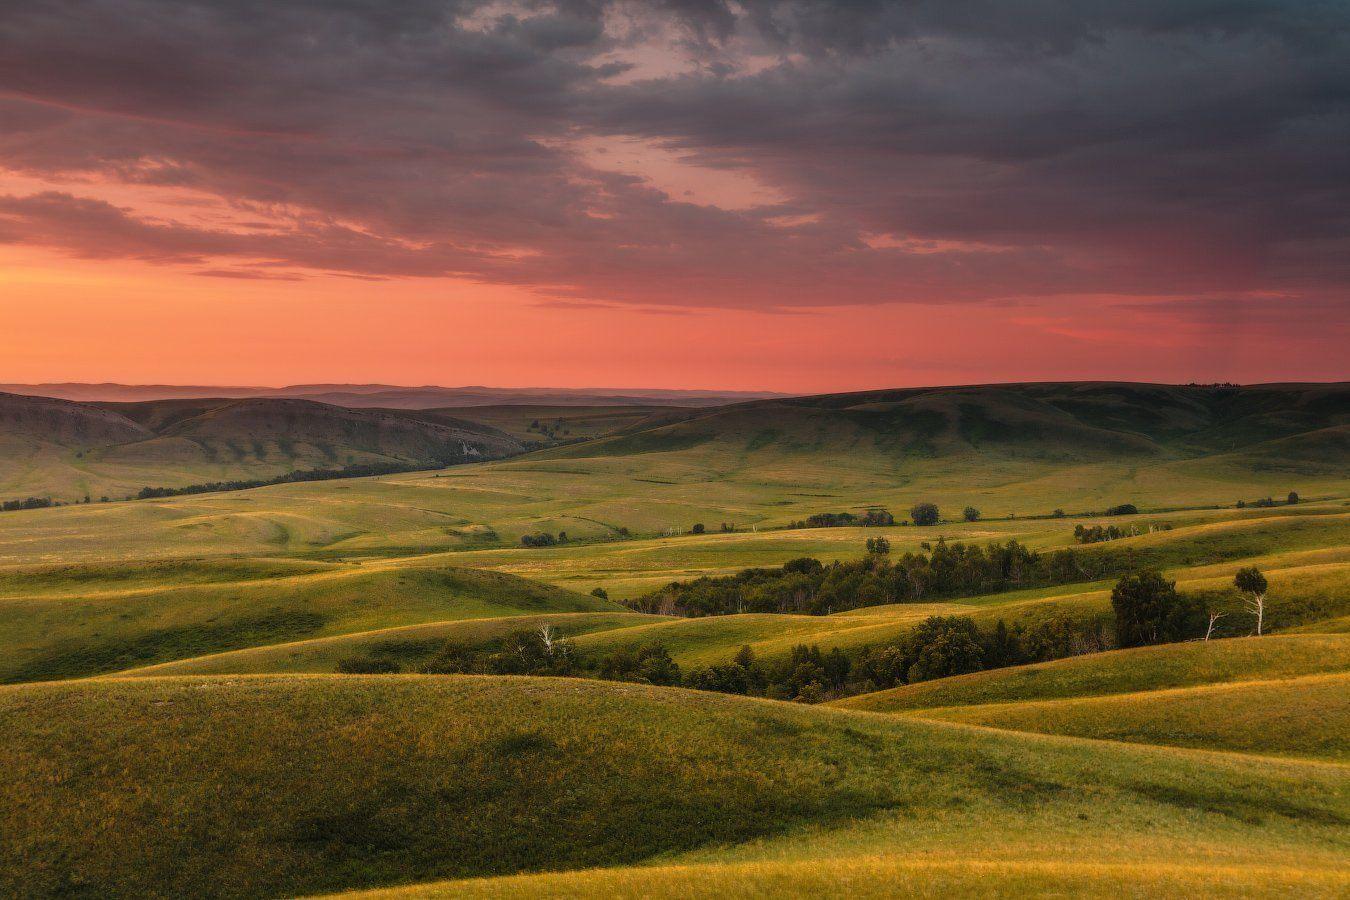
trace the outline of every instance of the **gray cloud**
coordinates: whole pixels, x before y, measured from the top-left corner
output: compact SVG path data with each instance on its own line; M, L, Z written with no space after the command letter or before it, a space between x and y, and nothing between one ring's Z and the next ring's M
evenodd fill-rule
M1251 0L966 2L631 0L515 3L348 0L13 0L0 11L0 166L28 176L92 181L88 189L0 200L0 240L239 273L252 264L378 277L451 275L524 286L566 300L658 306L786 307L911 301L964 303L1053 294L1166 295L1279 292L1346 298L1350 270L1350 7L1340 2ZM590 137L640 138L704 165L746 174L788 200L755 210L691 204L577 153L577 141ZM99 182L189 188L277 226L250 232L156 220L97 198Z

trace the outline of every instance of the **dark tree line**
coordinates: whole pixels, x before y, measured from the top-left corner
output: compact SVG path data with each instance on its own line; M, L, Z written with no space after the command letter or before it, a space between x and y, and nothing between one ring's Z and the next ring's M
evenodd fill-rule
M28 498L3 501L0 505L0 511L17 511L52 507L56 505L50 497L30 497Z
M288 483L307 482L385 475L422 470L421 466L387 463L348 466L340 469L321 469L297 470L267 479L237 480L204 483L175 488L163 487L144 487L135 495L135 499L147 499L215 492L241 490Z
M747 644L726 662L684 673L662 644L655 642L586 655L552 625L516 631L476 648L438 640L384 641L373 644L366 654L340 660L337 671L356 674L394 673L407 669L430 674L478 674L588 677L813 702L941 678L1107 650L1210 637L1214 617L1200 598L1182 594L1156 571L1146 570L1122 576L1112 592L1112 619L1055 617L1026 627L1001 621L984 628L967 616L931 616L894 642L846 651L836 647L824 653L818 645L796 645L786 657L761 662ZM1258 570L1240 572L1235 586L1263 601L1267 583Z
M825 614L878 604L913 602L976 595L1079 581L1104 574L1100 558L1090 562L1070 549L1040 554L1014 540L982 546L939 539L928 553L907 553L892 560L888 543L883 550L874 542L866 559L826 564L812 558L794 559L778 569L754 568L732 575L676 582L625 603L638 611L669 615L702 616L757 612Z

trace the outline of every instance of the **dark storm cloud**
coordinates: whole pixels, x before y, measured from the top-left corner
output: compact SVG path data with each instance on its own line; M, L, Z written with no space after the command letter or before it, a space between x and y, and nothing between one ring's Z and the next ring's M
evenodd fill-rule
M0 10L0 166L35 177L101 180L190 189L281 225L256 233L168 222L70 193L0 200L0 240L58 247L83 255L203 262L212 274L257 264L376 276L457 276L524 285L571 301L754 308L915 300L965 302L1058 294L1173 295L1260 292L1344 298L1350 275L1350 3L1253 0L1170 2L766 2L514 2L30 0ZM787 199L778 206L728 208L683 202L577 152L578 140L634 137L757 180Z

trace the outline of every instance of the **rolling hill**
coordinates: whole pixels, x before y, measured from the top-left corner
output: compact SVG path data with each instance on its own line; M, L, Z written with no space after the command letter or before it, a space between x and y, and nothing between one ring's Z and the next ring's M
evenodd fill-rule
M898 461L975 454L1030 458L1061 463L1108 459L1189 458L1241 451L1253 458L1277 458L1306 441L1320 448L1339 446L1336 437L1350 429L1350 383L1205 387L1115 383L1022 384L907 389L757 401L712 410L686 412L684 420L653 429L640 427L589 446L553 451L552 456L626 455L716 444L750 453L767 447L792 452L850 448L860 452L874 451Z
M338 469L356 466L427 467L513 455L524 451L525 443L491 426L442 414L426 415L405 411L345 408L306 400L274 399L179 400L92 404L0 393L0 495L6 499L40 495L68 501L106 496L119 499L145 486L173 488L216 481L267 479L306 469Z
M228 559L224 560L118 564L93 568L61 567L5 571L4 596L0 598L0 682L82 677L230 650L414 624L498 617L585 612L626 613L618 604L501 573L451 567Z
M552 679L445 676L293 676L89 681L0 687L1 746L0 894L50 896L96 888L105 896L278 896L459 878L575 869L533 882L479 882L471 891L558 895L719 895L850 887L875 896L916 880L937 863L942 883L998 894L1084 884L1121 891L1223 883L1243 894L1345 890L1346 771L1342 766L1048 737L654 687Z

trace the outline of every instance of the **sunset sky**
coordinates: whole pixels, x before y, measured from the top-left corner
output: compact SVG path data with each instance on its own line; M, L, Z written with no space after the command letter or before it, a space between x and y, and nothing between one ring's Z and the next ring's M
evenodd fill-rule
M1160 381L1330 380L1350 377L1350 10L1344 0L927 2L496 0L10 0L0 5L0 380L281 384L309 381L752 389L805 392L938 383L1103 378Z

